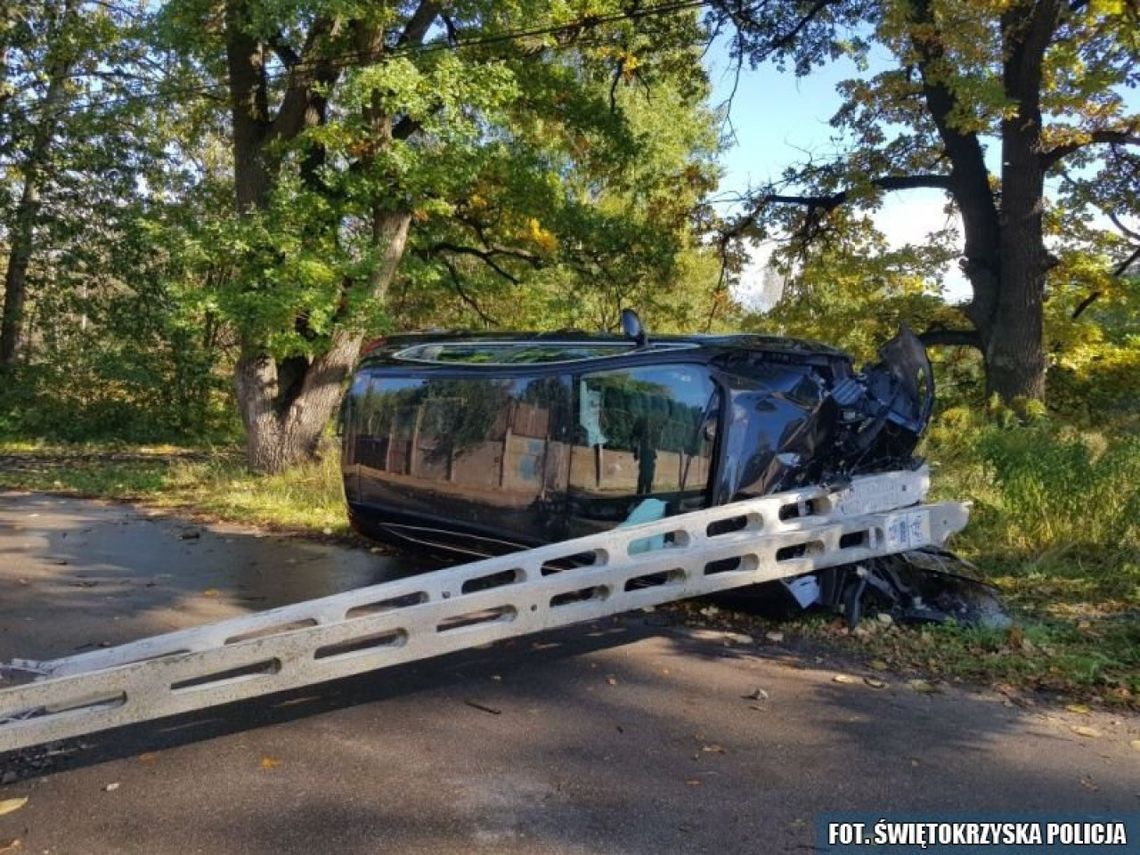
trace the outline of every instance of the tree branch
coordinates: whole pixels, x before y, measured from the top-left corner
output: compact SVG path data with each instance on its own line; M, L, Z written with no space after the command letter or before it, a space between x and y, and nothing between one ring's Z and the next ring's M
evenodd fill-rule
M1081 142L1062 145L1040 154L1042 169L1049 169L1066 156L1091 145L1098 144L1125 145L1140 145L1140 134L1134 126L1125 129L1115 130L1104 129L1091 132L1088 139Z
M440 6L433 0L423 0L409 19L397 42L398 46L417 46L421 44L431 26L440 12Z
M442 260L450 275L455 291L462 301L466 304L489 326L499 326L498 321L484 311L474 299L467 292L462 283L462 279L454 265L447 258Z
M275 33L267 39L267 43L287 70L292 70L301 60L301 56L289 45L285 42L281 33Z
M1132 253L1115 267L1112 275L1118 277L1124 275L1131 266L1140 259L1140 247L1136 247Z
M931 0L914 0L912 26L910 40L917 55L923 95L950 162L953 181L952 192L962 217L964 236L964 253L974 294L970 312L974 323L987 322L996 303L1000 226L999 217L981 144L977 134L960 131L953 118L959 105L958 97L945 81L941 68L947 60L943 37L931 7Z
M1096 301L1104 294L1101 290L1095 290L1085 297L1075 308L1070 317L1071 320L1076 320ZM1136 247L1130 255L1114 267L1112 274L1115 277L1119 277L1125 274L1129 267L1140 259L1140 247Z
M950 190L952 185L950 176L937 174L920 174L905 176L883 176L870 180L872 185L884 191L892 191L923 188ZM849 201L851 194L851 190L844 190L828 195L801 195L767 194L752 201L761 205L770 203L795 204L814 209L829 211Z
M925 346L961 346L972 347L980 350L982 346L980 337L976 330L964 330L935 327L921 333L917 336Z
M441 252L472 256L478 258L498 274L515 285L520 285L520 280L500 266L495 260L494 256L501 253L497 253L493 250L481 250L477 248L459 245L446 242L438 242L427 249L428 254L433 254ZM445 258L444 263L449 264Z
M308 125L323 122L326 98L315 91L318 87L325 87L335 83L339 77L340 70L330 58L312 59L311 55L319 39L332 30L333 22L328 18L318 18L311 26L301 53L297 54L291 51L293 58L291 63L281 56L281 48L271 40L270 45L290 70L289 85L272 124L273 137L289 140L294 138Z

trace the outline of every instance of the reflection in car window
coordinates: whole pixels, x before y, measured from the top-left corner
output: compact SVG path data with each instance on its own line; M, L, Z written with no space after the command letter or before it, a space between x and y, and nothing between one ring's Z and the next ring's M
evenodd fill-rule
M430 489L436 495L519 506L539 498L557 485L560 449L569 395L566 380L558 376L527 379L501 378L376 378L359 402L356 459L366 477L414 488Z
M719 398L705 367L686 365L664 365L586 374L577 379L575 434L572 447L569 483L576 516L610 523L626 521L635 508L650 496L658 500L667 515L703 507L710 475Z

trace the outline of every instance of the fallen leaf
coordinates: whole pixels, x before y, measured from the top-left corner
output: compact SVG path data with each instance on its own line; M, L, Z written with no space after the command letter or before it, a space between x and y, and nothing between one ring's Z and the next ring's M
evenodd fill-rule
M845 674L836 674L833 678L833 682L844 684L855 684L859 682L859 679L851 675Z
M709 753L726 754L726 749L718 744L713 743L711 744L702 745L702 752Z
M262 756L260 763L261 768L267 770L275 768L279 766L281 761L275 758L268 756Z
M158 755L154 752L146 752L139 755L138 758L139 762L147 763L155 761Z
M112 782L103 787L104 792L112 792L116 790L120 787L120 782Z
M1097 738L1101 736L1100 732L1094 728L1081 725L1077 725L1070 728L1076 735L1088 738Z
M606 681L608 685L613 686L617 685L617 678L611 675L606 676Z
M915 679L908 682L908 686L914 691L919 693L928 694L938 693L941 690L925 680L919 679Z
M1090 714L1091 710L1087 705L1081 704L1070 704L1065 707L1066 710L1072 713L1084 715Z
M884 681L873 677L864 677L864 683L872 688L879 689L886 688L888 684Z
M885 671L889 670L889 666L886 661L879 659L873 659L867 664L871 669L877 671Z
M761 688L756 688L751 692L743 696L742 699L749 700L767 700L769 697L769 693L765 690Z
M1007 632L1007 643L1012 648L1020 648L1024 640L1024 634L1022 628L1016 623L1010 626Z
M0 800L0 816L12 813L20 809L26 805L28 801L28 797L20 797Z

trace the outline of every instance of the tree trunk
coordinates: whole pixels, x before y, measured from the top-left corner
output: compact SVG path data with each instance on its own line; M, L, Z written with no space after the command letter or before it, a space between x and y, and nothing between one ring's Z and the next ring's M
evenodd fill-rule
M24 310L27 288L27 273L33 253L35 228L40 208L40 185L51 141L57 125L58 106L64 95L64 81L70 67L69 63L57 62L49 68L50 79L44 99L39 106L43 117L34 132L31 145L23 169L23 188L14 216L10 235L11 245L5 278L3 315L0 324L0 365L13 365L20 349L24 331Z
M995 394L1008 403L1018 398L1044 400L1046 364L1043 337L1043 303L1049 257L1043 241L1044 171L1041 149L1042 117L1040 107L1044 50L1056 25L1060 6L1053 0L1043 0L1035 6L1011 10L1002 17L1004 49L1003 88L1017 109L1002 120L1002 175L1000 205L1000 288L991 312L981 326L986 370L987 393Z
M951 164L951 190L963 220L965 244L965 271L973 289L973 300L963 310L974 326L984 356L987 394L997 394L1007 403L1018 397L1043 399L1045 391L1045 355L1043 341L1043 300L1048 261L1042 230L1044 172L1040 142L1041 123L1040 100L1044 54L1063 8L1057 0L1023 0L1002 15L1003 87L1006 97L1017 108L1002 121L1002 169L1000 195L994 194L979 138L974 131L962 130L954 119L959 99L937 70L947 57L929 0L916 0L913 6L916 24L912 43L918 57L926 102Z
M238 361L235 371L235 388L247 438L247 465L255 472L274 473L316 457L322 433L338 407L343 391L343 384L358 358L363 332L342 326L333 335L329 349L311 361L293 359L278 363L263 351L250 346ZM411 217L405 212L381 212L374 218L373 237L383 254L369 279L368 286L374 298L381 298L394 277L405 248Z
M238 362L235 373L237 396L247 434L247 464L252 471L274 474L296 464L314 459L318 453L321 435L335 412L342 393L342 383L358 357L362 335L343 330L335 334L330 348L306 367L300 390L291 395L288 389L279 394L278 387L279 367L271 357L264 355L243 356Z

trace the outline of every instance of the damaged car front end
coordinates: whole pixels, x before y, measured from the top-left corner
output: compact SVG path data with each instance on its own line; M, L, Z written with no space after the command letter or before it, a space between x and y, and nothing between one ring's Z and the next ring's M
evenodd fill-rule
M818 343L756 335L647 337L632 314L626 337L568 332L537 334L432 334L397 336L374 343L362 358L341 411L342 469L350 523L362 535L401 546L468 559L495 555L811 484L840 486L854 476L922 466L914 451L930 418L935 393L931 366L921 342L906 328L881 348L878 362L857 371L846 353ZM935 604L897 559L828 570L752 592L761 598L783 590L801 605L842 607L854 622L870 602L916 619L969 618Z

